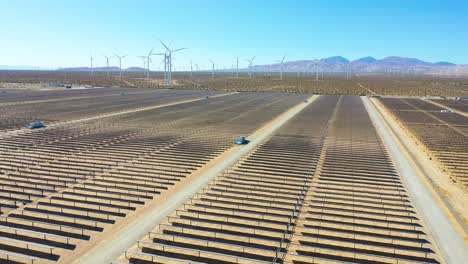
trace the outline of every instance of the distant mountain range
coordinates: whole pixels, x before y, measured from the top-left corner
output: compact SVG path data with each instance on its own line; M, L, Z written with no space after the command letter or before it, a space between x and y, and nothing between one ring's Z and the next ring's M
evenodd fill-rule
M465 69L467 65L459 65L448 62L440 62L432 63L413 58L392 56L381 59L377 59L373 57L365 57L352 61L349 60L341 56L335 56L326 58L318 60L302 60L285 62L283 66L283 72L294 72L315 71L317 68L319 71L332 72L343 72L347 71L358 72L391 72L395 71L404 72L413 72L417 73L445 71L459 67ZM280 62L275 64L263 65L256 65L251 69L258 72L263 71L277 72L281 70L281 66Z

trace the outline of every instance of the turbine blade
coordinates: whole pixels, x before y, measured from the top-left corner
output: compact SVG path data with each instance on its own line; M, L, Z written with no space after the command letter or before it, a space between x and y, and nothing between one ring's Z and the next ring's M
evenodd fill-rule
M175 52L187 49L188 48L181 48L179 49L173 50L170 52Z
M148 57L151 56L152 53L154 49L154 48L153 46L148 54Z
M160 43L167 49L165 50L169 50L169 49L160 39Z

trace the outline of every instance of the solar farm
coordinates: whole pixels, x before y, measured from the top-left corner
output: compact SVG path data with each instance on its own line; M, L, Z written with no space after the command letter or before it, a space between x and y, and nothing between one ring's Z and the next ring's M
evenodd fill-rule
M255 92L133 88L37 89L1 88L0 98L0 263L112 263L116 264L183 263L229 264L234 263L460 263L466 256L468 165L468 101L447 99L342 95L320 95L307 93ZM401 137L418 146L413 149Z

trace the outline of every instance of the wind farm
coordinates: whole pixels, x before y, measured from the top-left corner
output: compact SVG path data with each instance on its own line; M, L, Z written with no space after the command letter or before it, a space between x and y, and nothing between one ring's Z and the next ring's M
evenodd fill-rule
M220 67L213 58L198 62L190 58L190 50L186 48L172 48L160 40L155 40L149 52L144 55L120 55L112 52L113 56L102 55L104 67L96 67L97 59L90 54L88 67L76 67L60 68L55 70L29 71L0 70L0 86L33 87L46 86L50 83L61 83L78 87L125 87L192 89L210 89L228 91L258 91L329 94L371 95L375 94L403 96L465 97L468 80L468 67L440 62L433 63L411 58L392 56L377 60L371 57L366 57L352 61L340 56L334 56L320 59L313 56L308 60L286 60L286 52L282 58L271 63L255 64L256 56L248 57L233 56L234 65ZM131 57L142 59L142 67L122 67L122 61ZM189 65L179 65L178 70L174 70L173 54L182 51L187 51L179 55L187 61ZM153 60L155 56L161 56L163 60ZM118 66L110 66L114 62Z

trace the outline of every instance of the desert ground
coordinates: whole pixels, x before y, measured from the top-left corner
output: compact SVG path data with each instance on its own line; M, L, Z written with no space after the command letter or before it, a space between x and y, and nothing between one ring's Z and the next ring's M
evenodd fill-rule
M452 78L427 75L409 75L399 76L384 74L354 74L348 77L338 73L322 73L317 76L313 73L285 73L282 81L276 73L254 73L251 79L248 73L242 72L237 78L234 73L218 72L214 76L206 72L179 72L173 72L174 83L169 86L163 84L164 74L160 72L151 72L148 79L144 72L124 72L121 80L117 72L110 72L108 77L107 72L93 72L27 71L0 71L0 87L41 88L40 84L45 85L53 83L73 84L75 88L83 87L164 88L235 91L258 91L300 93L331 94L366 95L374 94L394 96L417 96L464 97L468 96L468 77ZM46 90L49 87L41 87Z

